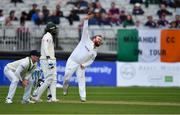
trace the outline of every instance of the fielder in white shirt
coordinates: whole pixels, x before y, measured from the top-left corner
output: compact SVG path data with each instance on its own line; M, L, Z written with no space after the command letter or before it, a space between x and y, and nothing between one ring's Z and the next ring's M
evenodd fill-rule
M93 14L88 14L86 17L85 15L83 27L83 31L81 39L79 43L70 56L67 61L65 71L63 87L63 94L67 96L69 84L68 83L70 79L74 72L76 72L78 82L80 98L81 101L84 102L86 101L86 91L85 74L85 68L91 64L92 64L95 59L95 58L97 55L97 47L99 47L102 43L102 36L100 35L93 36L91 39L88 32L88 19L92 18L93 16Z
M50 102L55 102L59 101L56 97L56 86L57 80L56 75L57 77L56 66L56 61L54 47L54 42L57 32L57 28L55 24L51 22L49 22L46 26L46 32L42 39L41 44L41 52L40 61L40 65L44 74L44 79L45 77L44 83L39 87L38 92L36 97L33 97L33 100L37 101L36 102L40 101L40 99L44 91L48 88L48 95L49 97L47 101Z
M30 53L30 56L13 62L7 64L4 69L4 73L8 79L9 79L11 83L9 87L9 91L8 94L6 98L6 103L11 104L9 103L13 103L13 98L15 94L16 89L19 81L20 81L25 88L25 91L23 97L23 101L29 101L30 97L31 89L28 89L33 87L29 87L30 83L29 80L30 80L32 76L31 76L34 70L37 66L37 62L39 59L39 54L36 50L32 50Z

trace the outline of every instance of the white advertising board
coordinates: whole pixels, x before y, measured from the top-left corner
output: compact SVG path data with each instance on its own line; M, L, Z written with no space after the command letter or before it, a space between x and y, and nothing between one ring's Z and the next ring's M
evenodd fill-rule
M137 62L129 63L117 62L117 86L180 86L180 63L143 63Z

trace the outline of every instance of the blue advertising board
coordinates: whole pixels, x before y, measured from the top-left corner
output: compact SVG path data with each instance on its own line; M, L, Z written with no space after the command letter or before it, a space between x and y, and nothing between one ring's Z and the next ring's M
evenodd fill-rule
M115 62L101 61L95 61L91 66L86 68L86 74L85 72L86 80L86 85L89 86L116 86L116 64ZM60 61L58 59L57 64L57 81L58 85L62 86L63 82L64 77L63 79L65 69L66 61ZM0 60L0 85L9 85L10 82L9 81L5 76L3 72L4 66L8 63L14 60ZM77 78L75 74L74 73L70 80L70 85L75 86L79 85L78 84L77 81Z
M10 83L10 82L7 78L6 76L5 78L4 72L4 68L6 64L11 62L15 60L0 60L0 85L9 85Z
M116 64L115 62L99 61L95 61L91 66L86 68L85 77L86 75L86 85L89 86L116 86ZM63 83L63 79L66 61L58 61L57 64L57 75L58 73L57 79L58 83L62 84ZM76 86L78 85L77 83L77 79L76 74L73 74L73 75L70 80L70 85Z

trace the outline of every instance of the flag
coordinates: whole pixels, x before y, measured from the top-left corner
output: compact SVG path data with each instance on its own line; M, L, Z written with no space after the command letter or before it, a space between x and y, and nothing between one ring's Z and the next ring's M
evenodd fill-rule
M165 30L155 29L139 29L141 30L133 29L119 29L118 32L117 36L118 42L117 58L119 61L132 62L176 62L180 62L180 30L170 29Z

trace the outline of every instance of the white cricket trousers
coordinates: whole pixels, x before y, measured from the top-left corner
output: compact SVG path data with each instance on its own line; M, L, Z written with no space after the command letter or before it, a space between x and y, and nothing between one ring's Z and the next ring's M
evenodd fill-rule
M15 74L15 72L10 69L6 66L5 65L4 72L5 76L9 79L11 83L10 84L8 94L6 98L7 99L11 99L12 101L15 94L16 90L19 80L19 79Z
M49 85L50 89L49 87L50 91L50 93L52 96L52 100L56 100L56 89L57 79L56 75L57 77L56 64L56 60L52 60L54 65L54 68L50 69L48 67L48 61L46 60L40 60L40 65L43 71L45 79L44 82L39 88L37 96L36 100L37 99L38 101L45 90L46 90ZM49 92L48 93L49 95Z
M70 79L74 72L76 72L76 74L78 82L79 92L80 98L86 98L86 90L85 75L85 68L83 69L82 70L81 65L70 59L69 58L66 64L64 79L64 84L65 82L68 83Z

